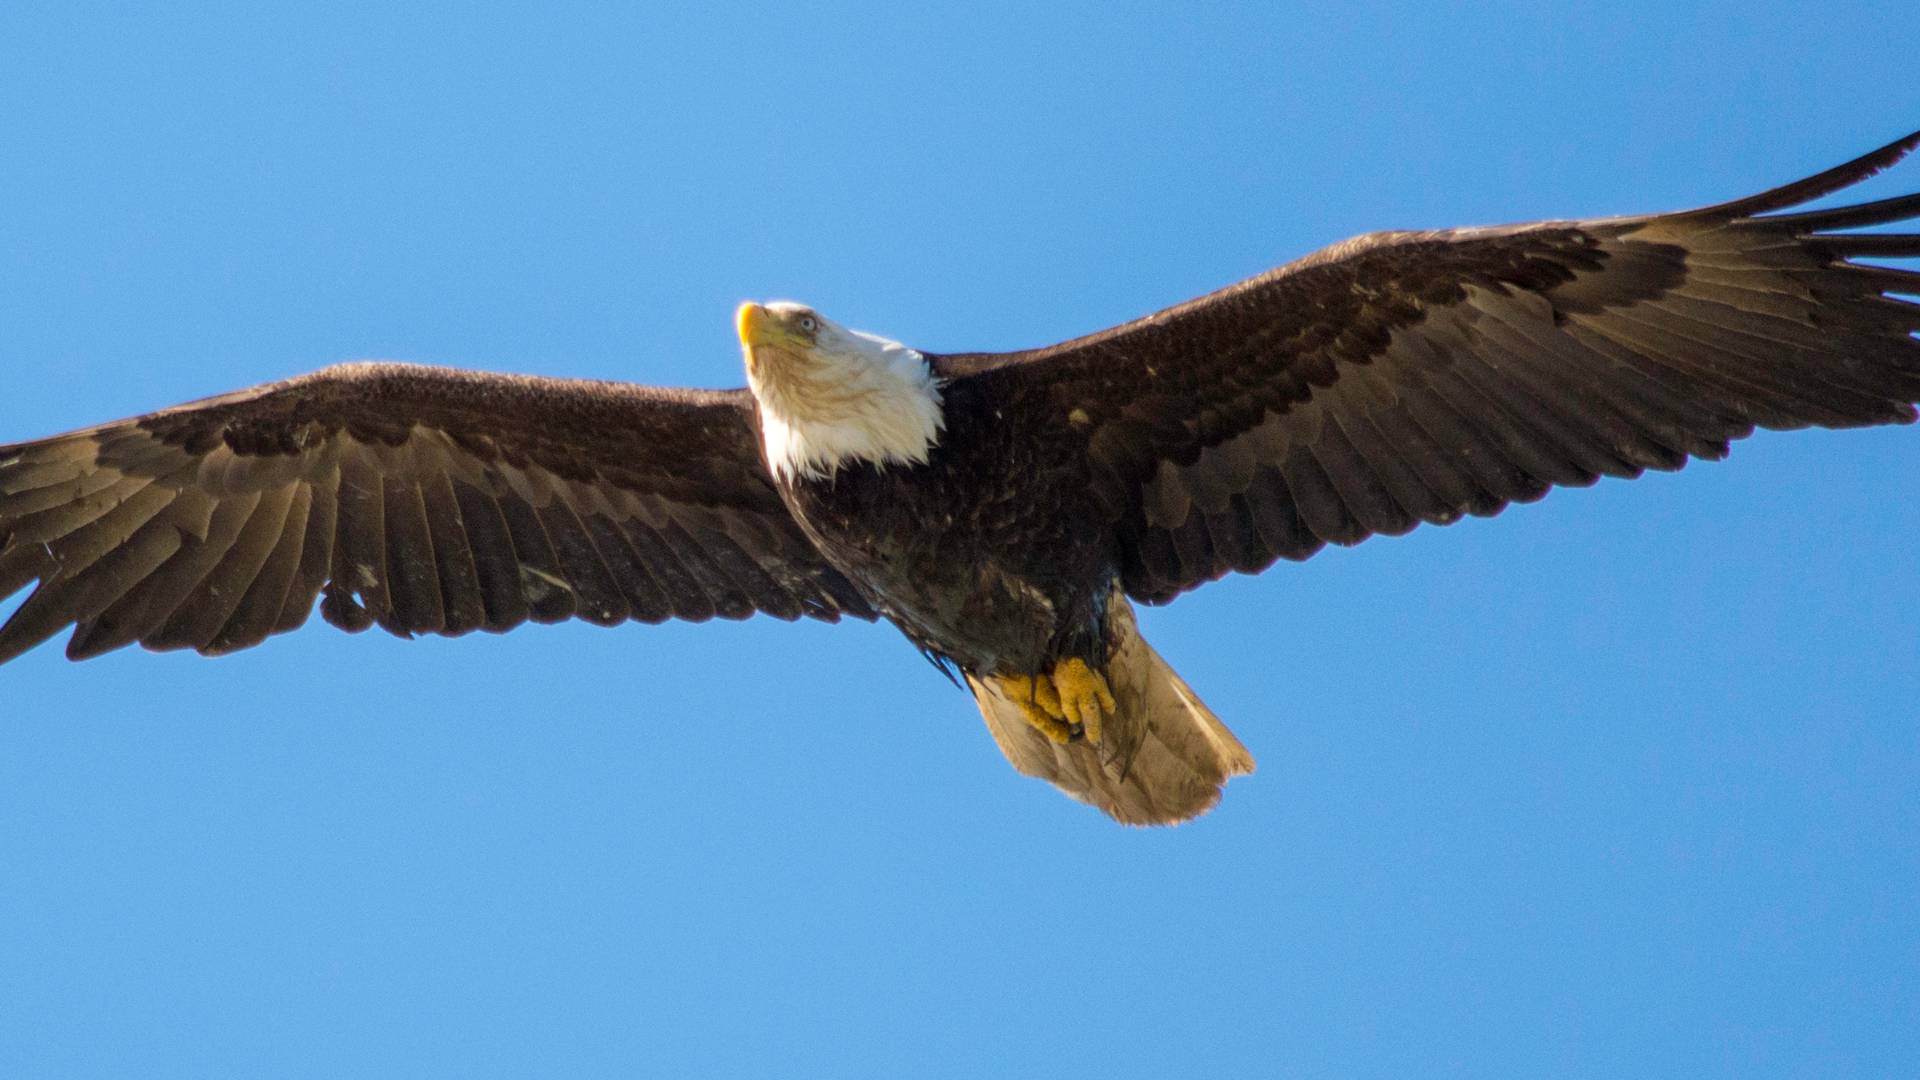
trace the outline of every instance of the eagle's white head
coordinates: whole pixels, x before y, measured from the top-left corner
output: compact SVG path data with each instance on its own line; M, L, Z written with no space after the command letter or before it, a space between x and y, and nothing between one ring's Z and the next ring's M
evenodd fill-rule
M826 479L850 464L924 464L943 430L940 387L923 355L897 342L843 328L802 304L781 301L764 304L747 303L738 308L737 323L751 392L757 400L766 458L777 479Z

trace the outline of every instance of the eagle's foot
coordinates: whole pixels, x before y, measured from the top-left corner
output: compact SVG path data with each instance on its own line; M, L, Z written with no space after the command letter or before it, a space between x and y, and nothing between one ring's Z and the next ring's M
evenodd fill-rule
M1051 681L1060 710L1060 719L1076 734L1083 735L1089 743L1097 746L1101 744L1104 718L1116 712L1116 701L1104 676L1079 658L1070 658L1056 665L1051 675Z
M1046 675L1030 676L1003 676L997 680L1003 693L1020 709L1022 716L1029 724L1054 743L1066 745L1076 734L1065 720L1059 696L1050 678Z
M1079 658L1070 658L1057 664L1050 673L993 677L1002 694L1016 705L1027 722L1052 742L1063 745L1082 737L1095 746L1101 743L1104 719L1114 713L1117 705L1105 678Z

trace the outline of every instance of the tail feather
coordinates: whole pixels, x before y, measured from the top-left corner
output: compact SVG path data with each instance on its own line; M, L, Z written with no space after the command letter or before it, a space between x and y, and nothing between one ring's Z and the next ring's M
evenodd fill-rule
M990 732L1016 771L1048 781L1126 824L1174 824L1203 814L1218 802L1227 779L1254 771L1253 757L1225 725L1139 634L1130 605L1117 596L1108 613L1115 644L1105 674L1118 706L1106 721L1100 746L1081 739L1062 745L1053 742L1026 722L1019 708L994 682L967 677Z

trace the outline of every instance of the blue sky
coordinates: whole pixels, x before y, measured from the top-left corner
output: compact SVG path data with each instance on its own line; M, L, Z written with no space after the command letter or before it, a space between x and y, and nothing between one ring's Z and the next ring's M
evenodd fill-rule
M1213 585L1143 619L1146 632L1260 758L1212 816L1179 830L1125 830L1005 766L969 703L886 627L744 624L553 628L412 643L318 626L222 661L130 651L74 666L49 645L0 670L0 1074L27 1076L1529 1076L1902 1074L1920 1061L1920 572L1920 430L1757 437L1724 464L1598 488ZM33 437L359 357L708 386L740 381L729 313L740 299L796 296L849 323L935 350L1020 348L1082 333L1185 299L1360 231L1671 209L1740 195L1829 166L1920 126L1919 29L1907 4L1760 4L1420 7L1010 5L917 14L899 6L427 5L83 5L12 1L0 27L0 441ZM1920 189L1919 162L1861 189L1869 197Z

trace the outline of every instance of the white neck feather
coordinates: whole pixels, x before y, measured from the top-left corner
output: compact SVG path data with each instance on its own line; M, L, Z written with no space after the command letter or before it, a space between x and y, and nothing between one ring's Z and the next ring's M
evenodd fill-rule
M758 402L763 443L769 465L777 479L829 479L845 465L864 462L878 466L925 464L944 427L940 388L922 354L899 343L825 324L817 347L802 354L787 353L765 357L749 368L749 384Z

